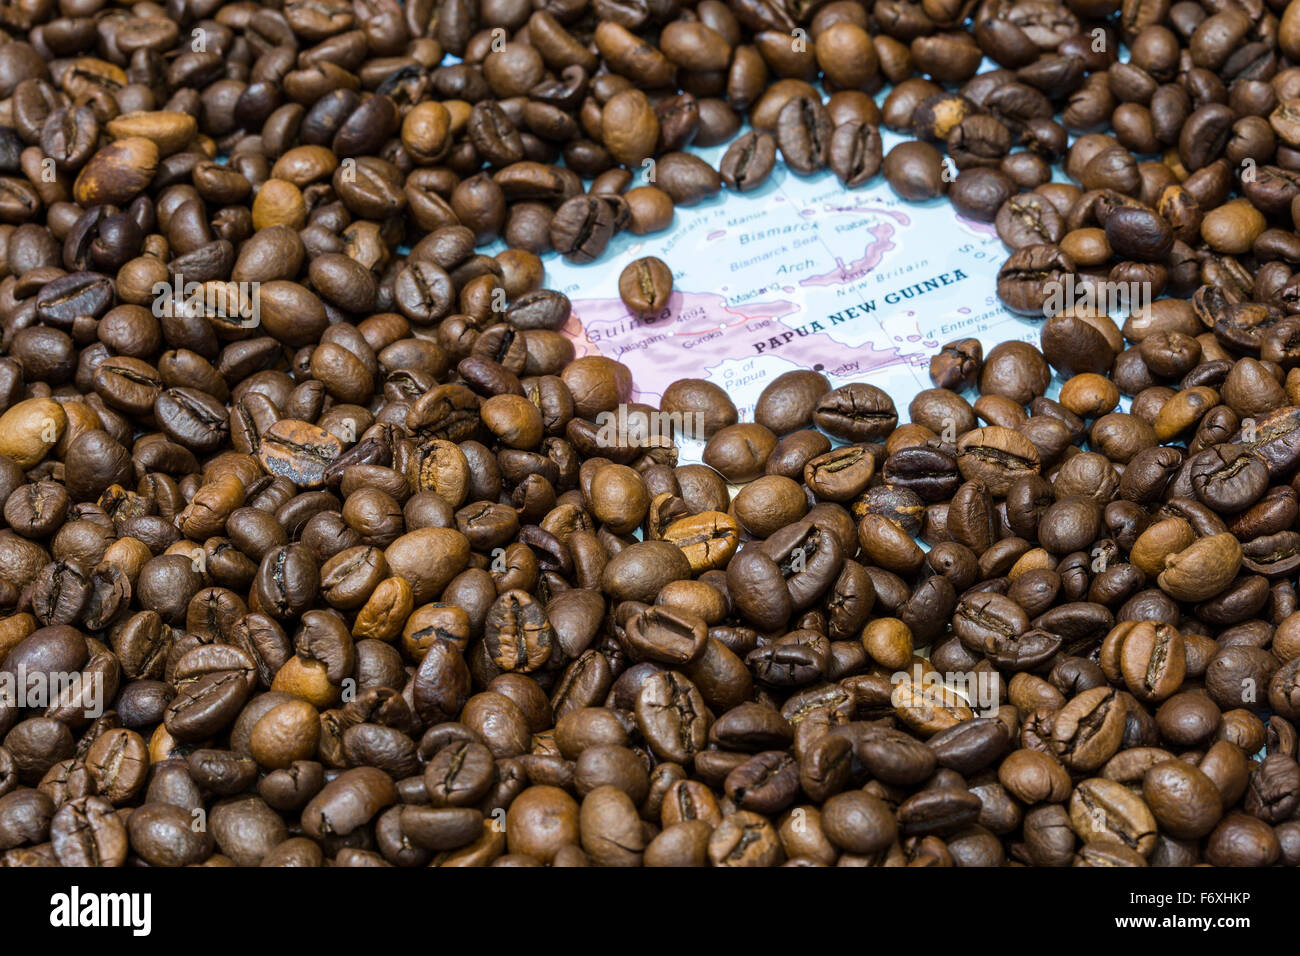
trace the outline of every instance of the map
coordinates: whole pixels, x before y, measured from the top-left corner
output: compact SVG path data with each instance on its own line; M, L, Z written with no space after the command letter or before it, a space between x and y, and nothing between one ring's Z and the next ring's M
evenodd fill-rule
M898 198L879 174L868 186L849 191L828 171L803 178L779 163L762 188L740 195L726 191L694 207L678 208L671 228L648 236L618 235L598 262L577 266L552 253L545 257L549 286L565 292L573 301L573 316L564 331L574 339L577 354L604 354L632 369L637 401L656 403L669 383L685 376L707 379L726 389L746 421L766 383L787 370L812 368L825 374L833 386L865 380L891 393L905 420L907 405L918 391L929 388L928 358L945 342L964 337L980 337L987 352L995 343L1016 338L1037 343L1041 326L1006 311L994 295L994 276L1008 253L991 225L959 218L946 198L911 204ZM674 289L666 315L646 322L631 315L618 297L617 279L625 265L647 254L661 258L674 272ZM716 166L726 147L692 150ZM886 151L903 137L881 129Z

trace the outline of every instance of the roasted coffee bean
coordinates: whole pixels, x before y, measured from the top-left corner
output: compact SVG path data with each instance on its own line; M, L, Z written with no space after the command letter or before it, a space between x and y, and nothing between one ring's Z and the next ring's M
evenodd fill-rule
M999 236L1007 246L1014 250L1042 244L1063 243L1066 235L1065 220L1061 212L1050 200L1036 192L1029 192L1010 197L997 212L994 220Z
M72 799L59 808L50 822L50 836L55 855L62 866L97 866L114 867L123 865L129 851L127 828L110 803L98 797L89 796Z
M589 262L599 257L604 251L616 228L614 208L608 200L595 197L579 197L570 199L560 206L550 224L550 242L558 252L575 262Z
M996 496L1005 496L1017 480L1037 473L1040 469L1038 452L1031 442L1018 432L1008 428L993 425L971 431L961 437L957 445L957 465L964 479L978 482Z
M982 364L983 350L978 339L965 339L946 344L930 361L930 378L937 388L957 391L971 384L978 375Z
M947 191L949 179L945 174L945 167L940 153L930 144L917 141L900 143L886 154L883 161L883 170L886 181L899 196L909 201L921 201L937 197Z
M846 122L835 127L830 139L828 163L841 182L848 188L856 188L870 182L882 167L882 145L878 129L870 124L858 122Z
M728 188L737 192L746 192L757 188L764 184L774 168L776 157L776 140L767 132L753 130L742 135L731 143L719 164L719 173Z
M307 422L283 419L274 423L261 435L258 450L259 460L268 473L287 478L296 484L307 487L317 487L323 484L325 471L342 453L342 443L334 436L322 429Z
M1074 280L1075 264L1059 247L1047 244L1025 245L1014 252L999 272L997 282L997 295L1006 307L1019 314L1030 316L1045 316L1051 314L1053 295L1059 296L1066 283Z
M896 425L898 418L892 399L878 388L863 384L854 384L831 391L819 401L813 415L814 422L831 436L851 441L873 441L885 436Z
M550 657L557 638L543 609L526 591L508 591L498 597L489 610L484 625L484 649L494 665L503 671L527 673L543 665Z
M645 257L629 264L619 276L619 293L624 303L633 314L646 319L659 317L667 305L673 287L671 271L663 261L655 257Z
M635 702L636 723L651 748L661 759L687 764L705 747L709 721L707 708L697 688L684 676L674 671L665 671L649 676L642 685Z
M824 106L814 98L807 96L795 96L784 105L777 117L776 128L776 141L785 162L796 173L810 174L826 166L829 158L832 136L831 120Z
M820 499L841 502L852 500L865 490L875 472L875 460L868 448L858 445L849 445L811 458L803 467L802 474L805 483Z

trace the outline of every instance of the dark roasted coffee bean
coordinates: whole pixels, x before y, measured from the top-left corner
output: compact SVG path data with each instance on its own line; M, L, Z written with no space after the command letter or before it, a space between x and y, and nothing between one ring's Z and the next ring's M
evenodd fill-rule
M738 192L746 192L757 188L765 183L774 168L776 153L776 141L769 133L753 130L742 135L731 143L719 164L719 173L727 187Z
M776 140L782 156L788 166L797 173L810 174L826 166L829 158L832 136L830 117L822 104L812 97L798 96L787 102L778 115L776 126Z
M616 227L614 210L607 200L589 196L572 198L560 206L550 224L550 239L555 249L574 262L589 262L599 257L612 237Z
M666 307L673 288L672 275L667 265L656 257L644 257L629 264L619 276L619 294L624 303L633 314L646 319L658 318Z
M849 188L856 188L872 180L881 169L882 161L882 145L878 129L866 123L850 122L837 126L831 135L828 161L831 168L842 183Z

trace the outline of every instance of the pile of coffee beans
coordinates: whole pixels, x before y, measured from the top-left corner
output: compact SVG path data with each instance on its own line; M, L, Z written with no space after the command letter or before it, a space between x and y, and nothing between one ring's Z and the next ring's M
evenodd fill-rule
M1297 865L1300 861L1300 597L1300 274L1300 5L1271 0L828 0L288 0L284 2L23 0L0 13L0 856L8 866L361 865ZM702 379L676 381L655 408L636 403L628 367L602 356L574 357L568 298L545 287L543 253L595 262L616 234L669 228L675 207L761 187L780 158L797 175L829 168L847 188L883 179L907 201L947 196L960 215L993 223L1011 254L995 280L1001 302L1043 322L1040 343L945 344L906 416L881 389L800 370L772 380L746 422L724 390ZM673 288L670 265L651 257L627 266L618 289L633 317L661 317ZM671 429L706 440L700 464L680 464ZM1146 293L1114 322L1104 299L1117 286ZM685 148L728 144L717 170ZM881 128L908 135L885 154Z

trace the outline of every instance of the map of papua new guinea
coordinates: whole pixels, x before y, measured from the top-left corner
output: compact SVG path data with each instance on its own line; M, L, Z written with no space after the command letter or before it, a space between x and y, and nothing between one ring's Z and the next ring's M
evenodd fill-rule
M603 354L629 365L637 389L634 400L656 402L670 382L687 376L710 380L727 390L746 421L766 383L787 370L810 368L823 372L834 387L849 381L868 381L887 390L902 411L918 391L929 387L928 358L945 342L964 337L980 337L986 348L1009 339L1038 340L1038 325L1007 312L995 298L994 278L1007 253L991 225L960 219L945 198L914 205L898 198L880 175L865 187L847 191L829 171L802 178L779 164L761 189L739 194L726 191L694 207L678 207L671 228L644 237L621 233L596 263L575 266L553 253L545 257L549 285L569 295L574 313L564 331L574 339L577 354ZM616 280L627 263L646 255L659 256L674 272L674 292L664 313L650 321L633 317L619 299ZM725 147L694 151L717 167ZM882 129L886 151L901 138Z

